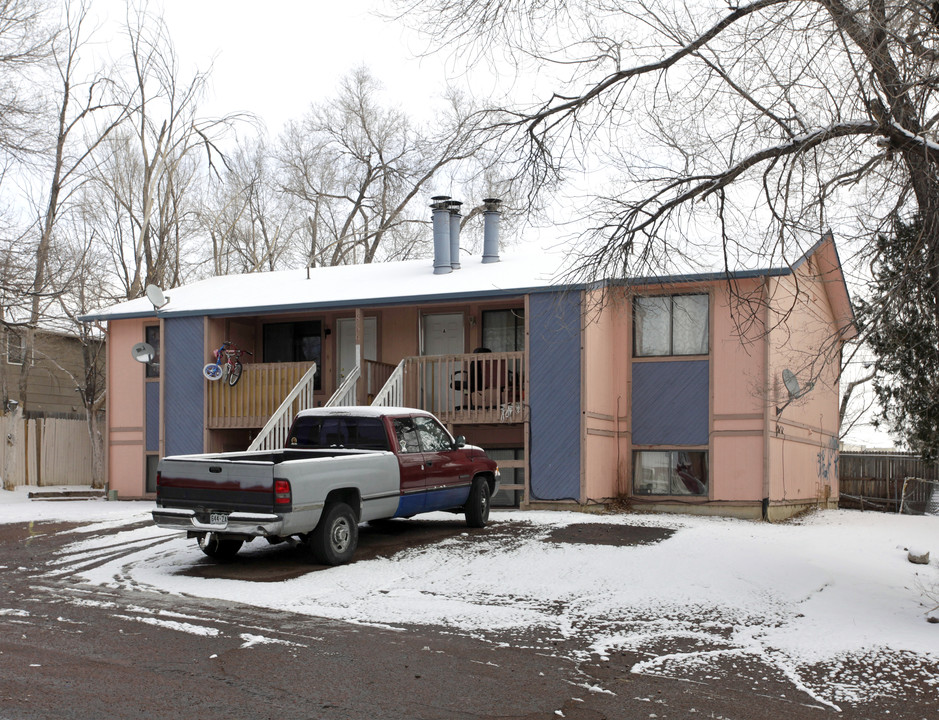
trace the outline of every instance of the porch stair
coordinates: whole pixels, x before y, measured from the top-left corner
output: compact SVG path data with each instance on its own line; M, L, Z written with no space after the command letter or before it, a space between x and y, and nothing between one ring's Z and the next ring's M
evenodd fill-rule
M360 365L357 364L346 376L343 381L327 402L325 403L324 407L334 407L355 405L358 380L361 375Z
M384 385L376 394L371 406L392 406L397 407L404 406L404 368L407 358L400 361L393 371Z
M314 406L314 384L317 367L315 362L311 366L273 414L249 446L248 451L280 449L284 447L289 429L296 414L300 409Z
M524 352L515 352L403 358L397 366L363 359L357 346L356 364L326 403L325 407L356 406L360 382L366 382L364 392L372 398L371 405L386 407L420 407L431 411L446 424L514 424L528 421L528 407L524 400ZM251 451L284 448L290 426L297 412L305 408L315 407L314 382L317 366L314 362L269 418L247 449ZM466 378L478 378L478 383Z

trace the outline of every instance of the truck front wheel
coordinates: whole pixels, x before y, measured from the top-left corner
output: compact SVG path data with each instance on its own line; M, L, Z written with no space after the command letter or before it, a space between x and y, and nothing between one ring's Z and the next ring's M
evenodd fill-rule
M490 506L490 493L488 484L485 479L481 477L474 478L468 501L465 506L465 512L466 522L469 527L480 528L485 526L489 518Z
M308 540L311 552L315 561L321 564L333 566L349 562L357 546L358 534L358 527L355 515L351 507L344 503L338 502L328 505L317 526L310 535Z
M221 537L216 533L207 533L198 538L198 543L199 547L205 554L211 558L221 562L227 562L234 559L243 544L243 540L233 539Z

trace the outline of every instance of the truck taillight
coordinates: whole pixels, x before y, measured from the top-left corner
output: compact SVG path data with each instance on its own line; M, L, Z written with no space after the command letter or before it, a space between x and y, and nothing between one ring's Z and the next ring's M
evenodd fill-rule
M162 485L162 475L160 471L157 471L156 476L156 486L158 487Z
M274 484L274 501L276 505L283 505L291 503L291 488L288 480L280 479L275 479Z

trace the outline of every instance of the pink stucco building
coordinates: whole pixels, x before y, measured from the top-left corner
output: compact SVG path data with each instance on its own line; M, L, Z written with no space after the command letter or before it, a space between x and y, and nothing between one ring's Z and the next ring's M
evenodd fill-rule
M434 411L453 431L486 448L500 463L506 488L495 501L528 508L625 500L637 508L780 519L809 507L837 503L839 373L841 345L857 333L834 242L828 235L790 267L726 274L620 279L589 285L559 284L530 257L463 258L459 268L442 272L439 260L323 268L210 279L166 291L170 301L158 311L144 298L101 310L90 317L108 323L108 486L126 499L151 496L156 460L164 454L241 449L277 431L263 428L293 388L303 386L284 412L335 401L406 404ZM200 370L225 339L253 352L237 387L206 381ZM159 350L157 361L146 366L132 358L131 347L144 340Z

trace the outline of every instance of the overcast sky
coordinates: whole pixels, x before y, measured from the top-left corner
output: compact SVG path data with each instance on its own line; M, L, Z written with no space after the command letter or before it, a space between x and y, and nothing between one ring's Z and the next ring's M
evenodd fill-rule
M270 134L276 136L285 122L300 116L310 104L333 96L341 78L358 66L365 65L405 107L417 115L445 87L443 58L417 59L423 42L400 23L389 22L375 16L373 11L388 4L379 0L342 0L338 3L306 0L270 0L260 13L257 1L239 0L165 0L165 17L184 66L213 67L211 75L214 96L205 108L212 115L245 110L256 113L265 123ZM123 12L121 2L115 4L118 20Z

